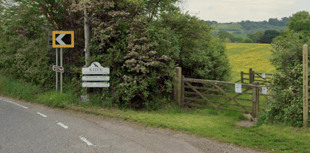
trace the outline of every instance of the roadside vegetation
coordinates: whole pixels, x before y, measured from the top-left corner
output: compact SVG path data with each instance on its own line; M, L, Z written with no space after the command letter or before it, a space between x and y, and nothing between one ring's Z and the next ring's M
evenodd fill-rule
M309 141L310 129L300 129L302 102L300 87L302 82L299 78L301 74L300 63L301 50L304 43L309 44L309 12L301 12L294 14L287 24L289 29L281 32L279 36L272 41L272 45L268 44L240 43L224 43L222 39L211 35L212 27L192 16L180 13L180 9L173 5L178 0L164 0L154 6L156 1L125 0L109 1L105 3L98 1L79 1L75 3L64 1L51 1L17 0L19 6L11 6L5 9L1 5L0 10L6 13L1 15L0 30L0 95L58 108L69 109L137 122L147 126L154 126L178 130L224 142L267 151L284 152L310 152ZM240 71L248 72L248 68L252 68L257 72L275 73L272 83L273 93L277 95L277 99L269 100L267 110L263 112L257 125L248 128L237 126L235 122L248 119L238 112L196 108L184 108L176 105L171 96L175 74L174 70L176 66L182 67L183 75L188 78L193 78L234 82L240 79ZM105 67L110 67L111 71L110 87L106 90L89 90L90 102L82 102L79 97L85 92L81 87L81 69L84 65L84 41L82 17L85 6L90 15L89 24L92 30L92 40L91 45L92 57L89 62L98 61ZM76 45L74 49L64 49L64 93L55 92L55 74L52 70L52 66L55 62L55 53L47 44L47 32L56 30L75 31ZM242 98L251 98L250 95ZM266 104L261 103L261 108Z
M63 93L56 92L52 90L47 92L43 92L33 85L27 85L16 80L9 79L1 75L0 80L0 94L7 97L16 98L34 103L42 104L47 106L65 109L72 109L78 111L99 115L106 117L124 120L141 124L145 126L152 126L162 128L169 128L174 130L196 135L223 142L270 152L292 152L303 152L305 153L310 151L308 138L310 134L310 130L292 127L281 124L261 124L251 127L240 127L234 123L241 120L248 120L242 113L231 111L226 111L210 109L203 109L199 108L185 109L179 107L172 102L161 109L151 111L145 110L136 111L129 108L125 108L121 109L107 105L101 106L101 101L100 97L90 95L90 103L82 103L79 97L74 95L71 91L66 91Z

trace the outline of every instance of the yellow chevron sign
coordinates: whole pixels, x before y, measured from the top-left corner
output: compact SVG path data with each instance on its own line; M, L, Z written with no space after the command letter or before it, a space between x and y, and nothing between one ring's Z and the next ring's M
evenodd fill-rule
M52 34L52 48L74 48L74 31L53 31Z

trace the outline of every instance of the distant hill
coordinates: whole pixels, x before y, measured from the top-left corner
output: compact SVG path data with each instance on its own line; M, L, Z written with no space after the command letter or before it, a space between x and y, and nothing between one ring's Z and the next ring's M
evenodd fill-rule
M288 28L288 27L284 24L288 22L290 18L288 17L284 17L280 20L279 20L276 18L271 18L267 21L262 21L256 22L247 20L245 21L237 22L223 23L219 23L216 21L205 21L206 23L207 24L217 28L215 29L214 29L210 32L214 35L217 35L220 30L224 30L229 33L230 33L236 37L240 37L244 39L246 38L248 33L255 33L259 31L274 30L281 31L279 30L284 30Z

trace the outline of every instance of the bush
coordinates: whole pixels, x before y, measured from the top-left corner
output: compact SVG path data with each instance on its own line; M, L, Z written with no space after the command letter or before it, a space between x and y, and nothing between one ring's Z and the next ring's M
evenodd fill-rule
M213 39L210 34L211 28L203 22L194 17L176 12L170 12L162 13L158 20L150 21L147 17L142 15L136 16L120 11L115 17L108 21L102 21L103 18L94 16L92 19L93 28L92 43L91 50L93 50L93 57L92 61L98 61L104 66L110 67L111 73L110 88L112 104L122 107L129 107L137 109L144 108L154 109L159 108L163 101L168 102L172 90L176 66L181 66L183 71L183 75L187 77L217 79L222 80L228 78L229 66L228 59L225 53L225 45L218 39ZM113 9L122 10L119 5L115 7L108 8L114 11Z
M0 64L1 70L5 75L31 83L42 86L45 85L47 86L49 84L45 84L55 73L51 69L49 62L50 59L48 55L49 50L47 44L47 32L39 35L37 39L31 40L19 35L2 35L1 39L2 43L0 45Z
M247 43L253 43L253 41L251 39L247 38L242 42Z

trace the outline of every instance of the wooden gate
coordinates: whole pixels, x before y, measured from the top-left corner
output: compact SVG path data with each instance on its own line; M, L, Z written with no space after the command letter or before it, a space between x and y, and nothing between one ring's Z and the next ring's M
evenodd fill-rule
M175 84L175 100L178 101L181 106L190 106L211 108L223 110L229 110L236 111L252 115L252 117L256 118L260 109L261 110L264 108L259 103L259 99L260 95L270 96L266 94L260 94L262 88L267 86L261 86L258 82L254 84L241 84L242 88L241 89L242 93L236 93L235 89L236 83L218 81L214 80L208 80L188 78L181 77L181 68L176 68L178 79L177 83L180 85Z

